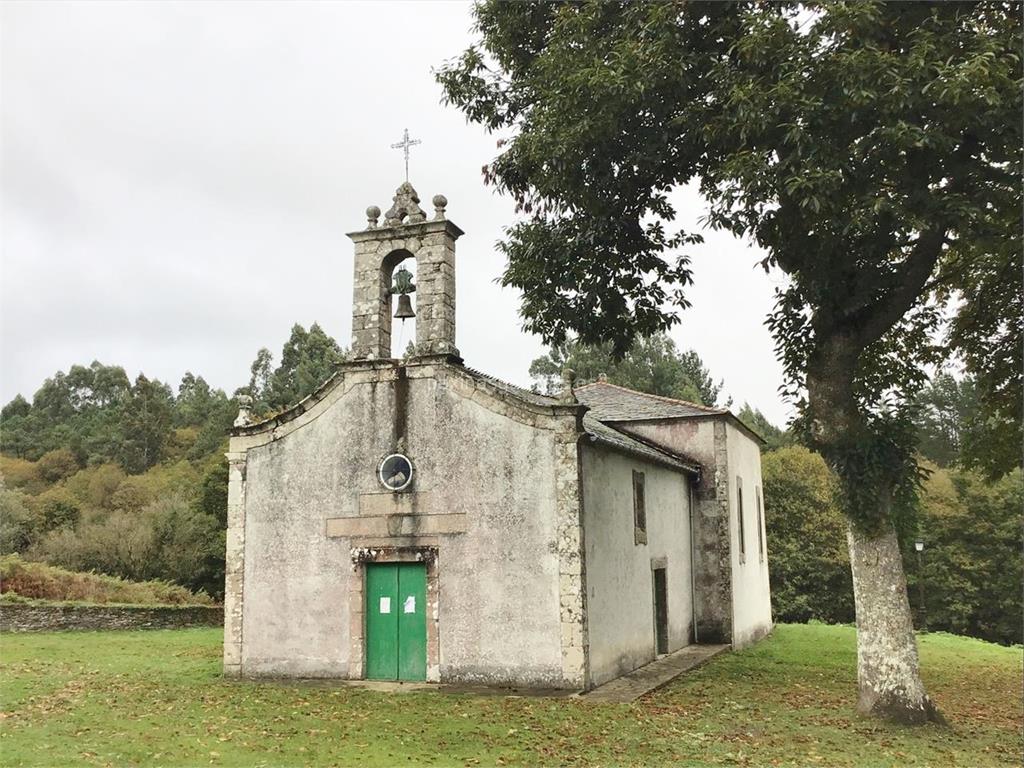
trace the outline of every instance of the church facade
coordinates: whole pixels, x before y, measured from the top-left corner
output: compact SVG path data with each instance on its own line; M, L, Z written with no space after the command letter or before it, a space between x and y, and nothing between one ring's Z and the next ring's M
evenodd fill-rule
M548 397L512 386L465 366L455 344L455 250L461 230L447 218L444 196L433 197L433 216L421 210L415 190L405 183L381 223L379 208L369 208L367 228L349 234L355 245L352 356L316 393L270 420L254 422L244 406L230 438L224 665L225 675L439 681L587 690L691 643L749 644L772 629L758 438L727 411L646 395L599 381ZM407 307L412 284L395 272L409 258L416 261L416 352L402 361L390 356L394 297Z

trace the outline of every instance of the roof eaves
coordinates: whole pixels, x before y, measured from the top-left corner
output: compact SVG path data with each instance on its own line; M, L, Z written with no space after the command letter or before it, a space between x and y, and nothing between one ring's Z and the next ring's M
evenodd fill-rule
M702 471L701 465L686 457L680 456L661 447L620 431L614 427L592 417L584 417L583 427L586 435L594 442L598 442L608 448L699 477Z

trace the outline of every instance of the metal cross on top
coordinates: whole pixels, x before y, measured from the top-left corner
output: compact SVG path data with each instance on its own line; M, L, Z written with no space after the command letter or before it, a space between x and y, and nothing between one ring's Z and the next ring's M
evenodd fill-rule
M407 183L409 175L408 173L409 151L410 147L421 144L421 140L416 140L410 139L408 129L406 128L403 133L403 138L400 142L392 144L390 148L400 149L404 149L405 171L405 179Z

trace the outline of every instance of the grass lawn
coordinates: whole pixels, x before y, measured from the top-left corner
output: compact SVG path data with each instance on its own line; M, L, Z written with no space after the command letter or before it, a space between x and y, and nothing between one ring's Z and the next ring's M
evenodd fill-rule
M581 698L541 699L414 692L387 694L358 688L227 681L220 677L221 632L217 629L4 635L0 640L0 765L17 765L362 765L694 765L961 766L1020 765L1022 749L1022 650L939 634L921 638L925 682L952 727L904 728L884 725L855 716L855 648L852 628L781 625L772 637L747 651L725 655L632 705L592 704Z

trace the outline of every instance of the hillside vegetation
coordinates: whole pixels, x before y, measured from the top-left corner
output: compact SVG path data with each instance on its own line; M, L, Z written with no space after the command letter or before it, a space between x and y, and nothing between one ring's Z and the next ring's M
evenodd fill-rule
M204 593L195 594L181 586L162 581L133 582L101 574L74 572L37 562L28 562L16 555L0 556L0 594L9 599L13 596L37 600L150 605L211 605L214 601Z
M100 364L77 365L46 380L29 402L19 395L4 406L0 415L0 553L21 553L25 558L83 572L95 571L133 581L166 581L219 598L223 591L224 553L227 495L227 432L238 411L237 394L252 394L257 414L268 414L304 397L331 374L345 353L316 323L308 330L294 325L276 368L269 350L258 351L248 384L229 396L191 373L185 373L175 393L169 385L141 374L132 382L121 367Z
M102 573L135 582L160 580L220 599L223 589L227 489L226 434L238 410L237 394L251 394L257 415L269 415L308 395L333 372L346 353L316 324L307 330L296 324L281 351L278 365L267 348L256 353L248 382L229 396L188 372L176 390L141 375L132 383L120 366L77 365L46 380L30 402L17 396L0 411L0 554L13 553L71 571ZM917 626L966 634L1002 643L1021 642L1021 509L1024 505L1024 482L1019 468L999 477L980 474L977 393L973 381L940 374L922 393L917 426L924 465L932 472L922 489L916 517L905 520L900 535ZM767 441L763 454L763 485L774 616L781 621L853 622L853 599L844 521L836 502L835 479L820 456L794 444L794 435L770 423L760 411L746 404L736 412ZM681 350L664 334L635 345L624 360L616 360L608 347L586 348L574 342L550 349L529 368L538 391L559 387L561 367L570 365L584 381L605 375L610 382L668 396L721 405L722 387L693 350ZM920 566L912 544L919 536L926 544Z
M835 768L889 766L984 767L1020 765L1022 650L939 633L920 638L923 676L951 726L897 727L854 715L856 654L852 627L813 625L780 625L772 636L749 650L724 655L632 704L597 704L582 698L541 698L376 690L333 683L303 684L227 680L221 677L221 630L207 629L165 631L62 633L5 637L0 666L0 751L7 766L97 765L238 766L552 765L607 766L830 766Z

